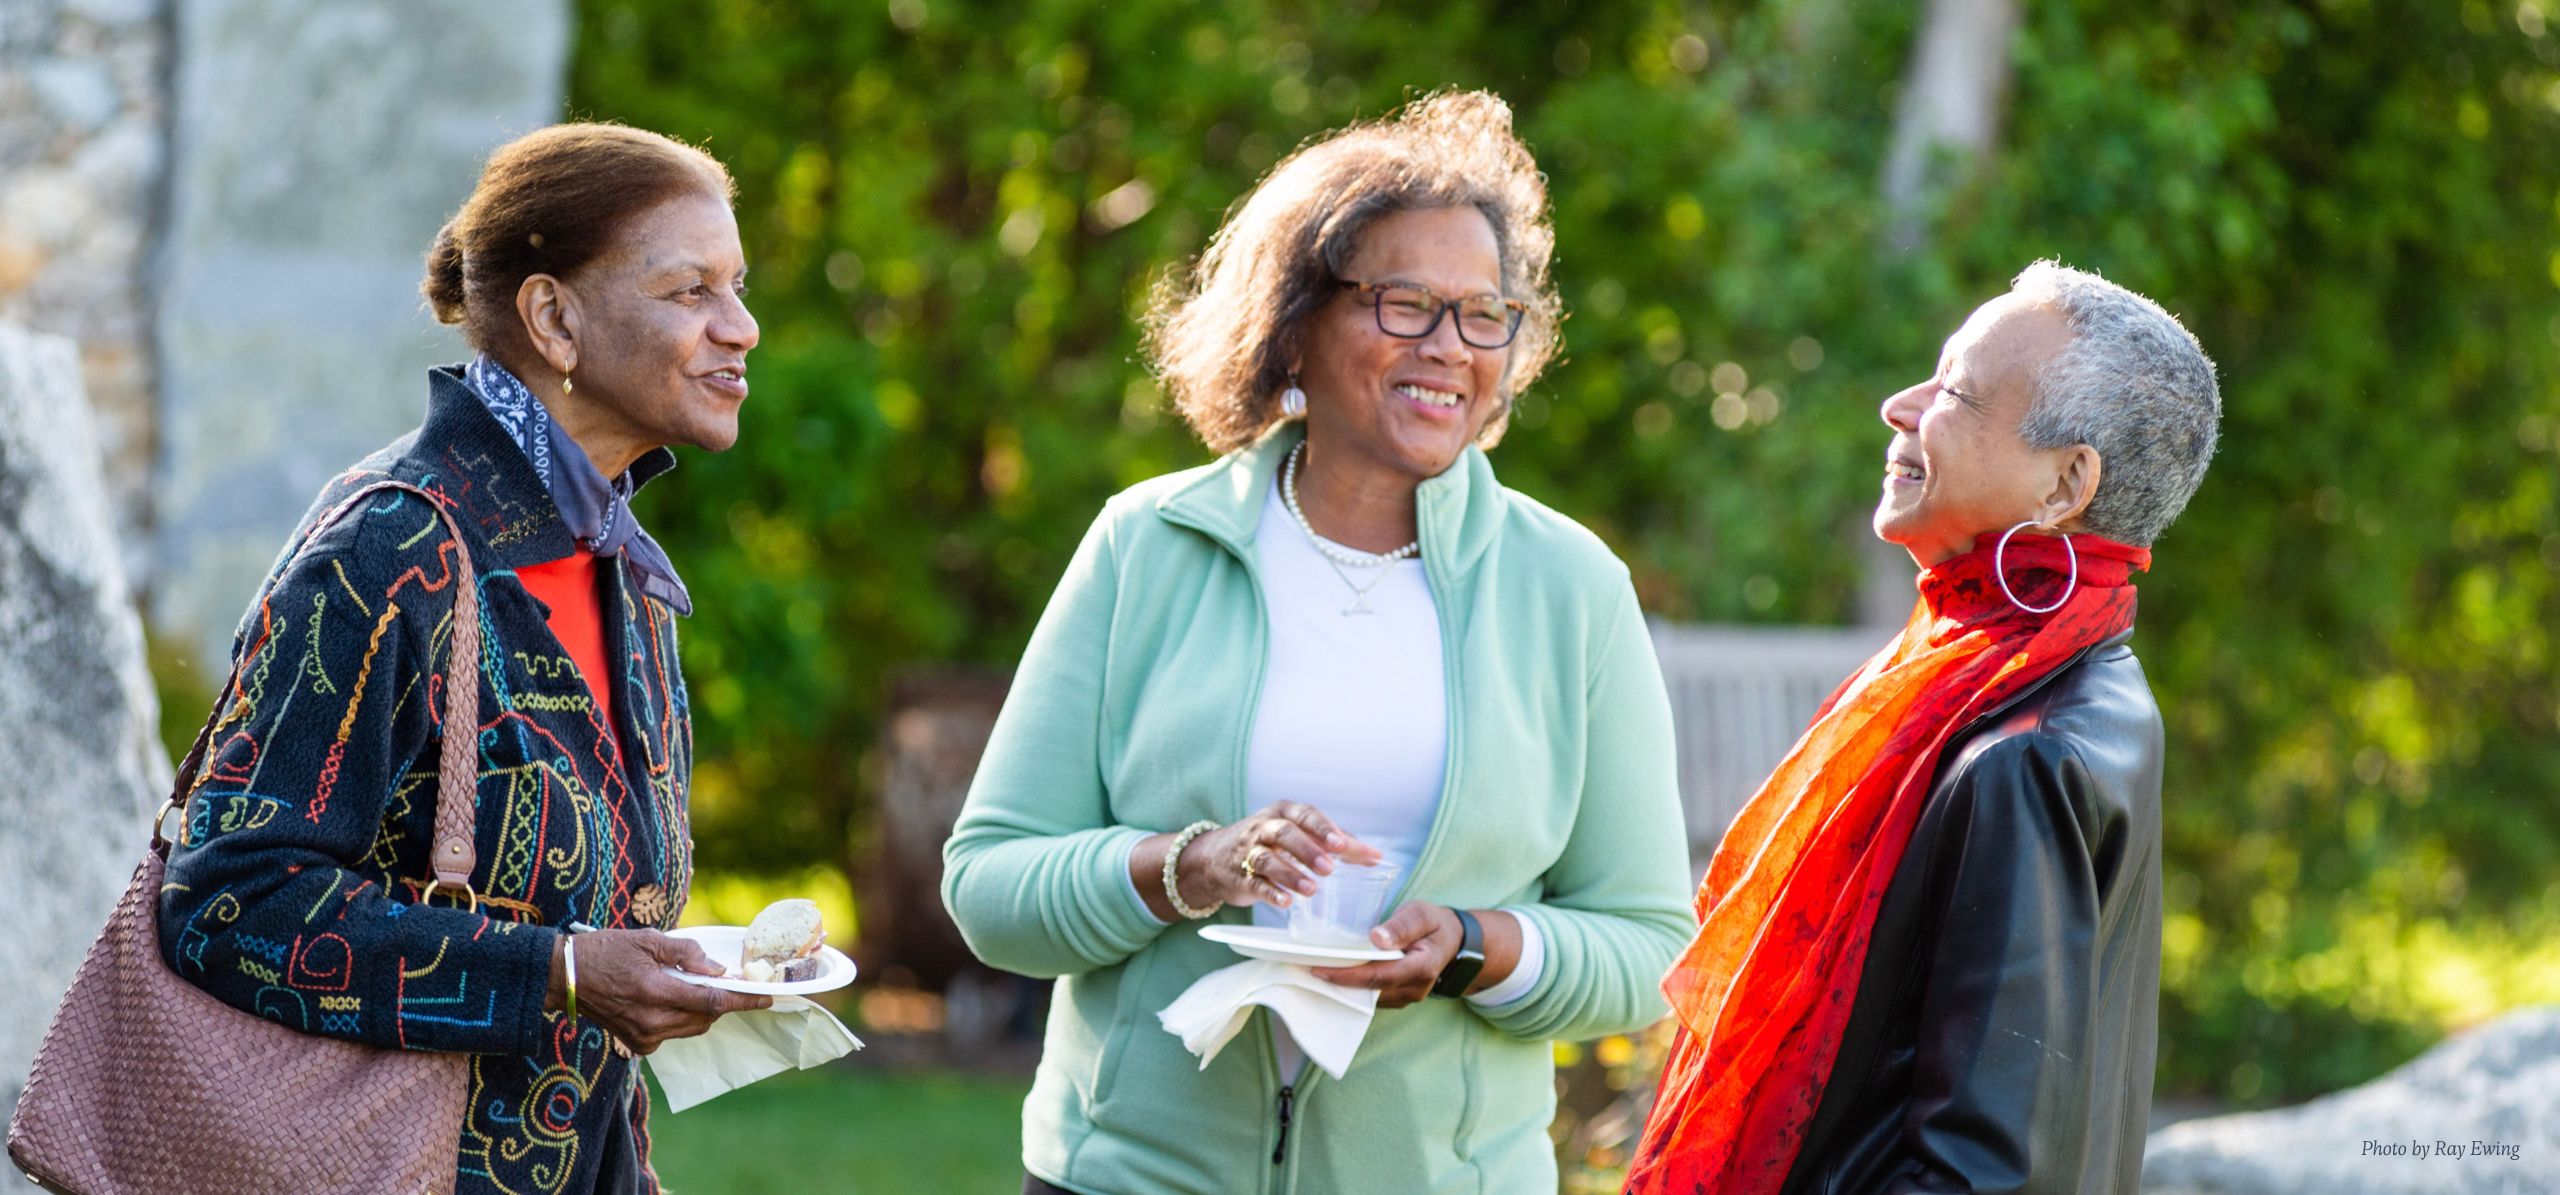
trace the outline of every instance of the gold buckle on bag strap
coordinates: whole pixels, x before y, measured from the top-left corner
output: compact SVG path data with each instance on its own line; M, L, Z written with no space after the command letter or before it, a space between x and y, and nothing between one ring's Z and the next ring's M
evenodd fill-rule
M162 850L183 840L183 814L185 801L175 793L155 809L150 819L152 849L156 851ZM165 832L167 821L172 814L179 814L182 819L179 837L173 837Z
M440 888L457 889L463 902L454 906L466 912L479 912L480 899L467 880L449 880L440 876L430 881L422 892L417 903L421 906L431 905L436 894Z

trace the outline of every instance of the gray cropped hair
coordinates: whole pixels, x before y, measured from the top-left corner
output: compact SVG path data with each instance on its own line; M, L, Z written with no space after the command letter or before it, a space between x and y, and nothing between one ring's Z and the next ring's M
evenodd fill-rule
M2149 546L2181 512L2200 485L2216 445L2220 405L2215 368L2194 336L2157 303L2094 274L2046 260L2032 264L2013 279L2012 292L2025 299L2051 305L2065 316L2074 336L2038 373L2020 435L2038 450L2088 444L2101 458L2100 484L2081 519L2091 533L2137 546Z

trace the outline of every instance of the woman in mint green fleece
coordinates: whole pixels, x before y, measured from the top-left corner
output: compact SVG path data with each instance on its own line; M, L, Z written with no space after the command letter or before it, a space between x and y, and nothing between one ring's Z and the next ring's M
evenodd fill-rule
M1657 981L1693 928L1667 700L1625 567L1583 527L1498 484L1487 457L1517 394L1553 357L1558 306L1547 274L1552 242L1543 183L1496 97L1441 94L1298 151L1258 186L1154 319L1149 350L1179 409L1221 459L1136 486L1108 503L1080 546L1033 636L946 854L945 901L975 951L992 966L1058 980L1043 1059L1024 1113L1025 1191L1110 1195L1554 1192L1552 1041L1635 1030L1663 1013ZM1205 924L1271 925L1333 871L1386 860L1404 877L1371 944L1397 957L1315 974L1377 993L1377 1013L1341 1078L1310 1065L1282 1023L1263 1011L1205 1066L1156 1017L1203 976L1243 960L1198 932Z

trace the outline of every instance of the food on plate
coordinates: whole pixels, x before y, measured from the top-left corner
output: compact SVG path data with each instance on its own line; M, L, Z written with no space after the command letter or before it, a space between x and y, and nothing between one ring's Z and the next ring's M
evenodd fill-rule
M757 915L747 928L740 977L753 983L798 982L816 978L823 966L819 951L826 937L819 907L812 900L792 898L774 902Z

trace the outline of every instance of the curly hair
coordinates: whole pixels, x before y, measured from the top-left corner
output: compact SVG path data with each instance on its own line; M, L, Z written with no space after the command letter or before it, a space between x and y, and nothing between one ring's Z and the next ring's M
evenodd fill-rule
M1503 292L1528 309L1506 359L1498 410L1478 438L1488 448L1501 439L1516 393L1533 382L1558 352L1561 304L1549 275L1554 236L1545 180L1513 128L1509 105L1488 91L1431 94L1380 120L1358 124L1306 143L1283 160L1234 208L1197 262L1162 279L1149 306L1145 347L1151 364L1184 420L1211 449L1222 454L1252 443L1280 419L1279 397L1306 321L1336 294L1343 270L1365 230L1385 215L1411 210L1471 206L1483 214L1497 239Z

